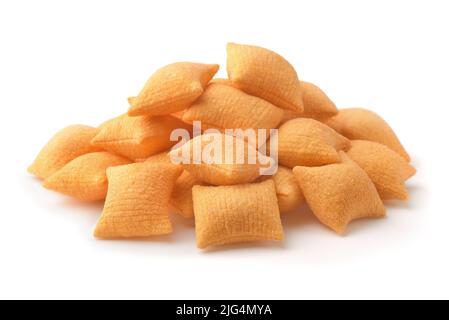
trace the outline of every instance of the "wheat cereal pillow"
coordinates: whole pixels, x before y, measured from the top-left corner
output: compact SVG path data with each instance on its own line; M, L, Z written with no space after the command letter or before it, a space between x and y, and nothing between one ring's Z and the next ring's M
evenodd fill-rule
M268 101L278 107L295 111L301 113L303 110L303 104L301 90L301 85L296 72L292 65L282 57L276 53L267 49L255 46L245 45L241 45L233 43L229 43L227 47L227 68L228 76L233 85L251 95L259 97Z
M147 115L151 116L166 115L186 109L203 93L204 89L220 67L216 64L208 64L185 62L178 62L164 67L155 72L147 82L142 90L136 98L130 100L131 106L128 112L130 116L136 116Z
M245 141L234 136L217 133L209 133L195 137L181 147L170 152L170 156L177 158L181 161L184 168L186 170L199 180L207 184L218 185L229 185L249 183L255 181L260 175L260 170L262 166L269 158L259 153L255 147ZM242 145L243 149L241 157L237 157L237 152ZM255 155L255 159L254 163L250 163L250 155ZM197 149L201 158L197 159L194 157ZM208 156L212 161L209 163L203 161ZM219 155L219 150L223 151ZM228 159L225 158L228 154Z
M308 82L302 81L301 85L304 108L303 113L298 113L294 111L290 110L285 110L281 123L284 123L292 119L299 118L297 117L312 118L318 120L326 119L335 115L339 112L338 111L335 105L325 93L317 86L313 84Z
M352 108L348 109L343 109L335 116L324 122L349 139L354 140L366 140L380 143L389 147L403 157L406 161L410 162L411 160L407 152L392 129L385 120L375 113L369 110L360 108Z
M265 181L271 179L274 181L275 185L279 208L281 213L287 213L292 211L298 208L305 203L305 199L303 195L297 180L291 169L286 167L280 166L277 172L272 176L263 176L258 179L258 181Z
M204 129L214 128L233 129L269 129L276 128L280 122L283 116L283 110L262 99L247 94L229 85L219 84L214 84L209 85L201 97L188 109L183 114L183 121L190 123L194 121L201 121L201 124Z
M191 126L174 117L170 116L151 117L147 116L135 117L131 117L127 115L123 115L119 117L109 121L102 125L99 133L93 138L91 142L93 146L100 147L133 160L143 159L166 150L175 145L177 141L170 141L170 135L173 130L179 128L191 131Z
M346 154L366 172L375 185L380 196L384 200L390 200L394 199L403 200L408 200L408 192L404 182L417 172L406 160L386 146L375 142L359 140L352 141L352 142L351 148Z
M341 152L342 163L334 164L318 167L295 167L293 171L299 182L307 203L319 221L339 234L344 234L349 223L355 219L368 218L378 218L386 216L385 208L375 186L365 172L343 152Z
M180 177L176 181L170 200L170 204L174 209L174 211L185 218L193 218L193 205L192 190L193 186L198 185L203 185L202 181L201 181L184 169ZM169 155L166 151L148 158L145 162L148 163L172 163Z
M45 179L60 169L72 160L84 154L92 152L101 151L100 147L91 145L90 142L98 133L99 129L83 125L72 125L60 131L47 143L37 156L32 165L28 168L28 172L42 179Z
M276 195L275 185L271 179L265 182L231 186L194 186L193 191L193 196L196 230L197 246L202 249L212 246L267 240L282 241L284 237Z
M104 209L94 233L95 237L104 239L145 237L168 234L172 232L172 225L169 218L169 200L176 180L182 172L181 167L160 163L137 163L108 169L107 174L109 181L109 186Z
M284 166L292 168L296 166L318 166L340 162L340 156L338 151L343 150L347 150L350 146L350 141L330 128L318 121L313 119L303 118L298 118L289 121L282 125L279 129L278 141L279 145L279 163Z
M130 163L128 159L106 152L96 152L83 155L71 161L61 169L46 179L43 184L44 187L75 198L85 201L97 201L104 200L106 196L108 185L106 170L110 167L118 166Z

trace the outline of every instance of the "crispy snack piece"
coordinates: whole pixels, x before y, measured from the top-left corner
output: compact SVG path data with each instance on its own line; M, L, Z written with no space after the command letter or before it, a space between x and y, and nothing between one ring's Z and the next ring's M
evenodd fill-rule
M285 110L284 113L283 119L281 123L284 123L292 119L299 118L299 117L310 118L321 120L326 119L335 115L339 112L338 111L335 105L325 93L317 86L313 84L308 82L302 81L301 84L304 108L304 112L300 113L290 110Z
M344 234L348 225L352 220L364 218L378 218L386 216L386 210L374 185L366 173L343 152L341 152L342 163L335 164L319 167L295 167L293 171L298 180L307 202L314 214L322 223L340 234Z
M218 185L229 185L249 183L255 181L260 175L261 163L265 164L268 158L258 152L256 148L245 141L234 136L217 133L208 133L194 138L181 147L170 152L170 156L176 158L182 162L183 167L197 179L207 184ZM253 158L253 163L250 159Z
M289 62L279 55L272 51L259 47L254 46L229 43L227 47L227 68L228 76L234 86L250 94L266 100L278 107L299 112L303 112L303 105L300 82L295 70Z
M408 192L405 185L405 181L416 174L416 169L411 166L407 161L395 152L386 146L375 142L367 141L357 140L352 142L351 148L346 154L365 171L373 182L380 196L384 200L389 200L393 199L408 200Z
M28 168L28 172L42 179L46 179L72 160L84 154L92 152L101 151L100 147L91 145L90 142L93 137L98 134L98 129L92 127L81 125L72 125L58 132L42 149L32 165Z
M200 98L188 109L185 112L182 119L186 122L191 123L196 120L202 121L202 127L206 129L212 128L235 129L267 129L276 128L280 122L283 116L283 110L262 99L247 94L231 86L222 84L210 84Z
M305 203L305 199L297 180L292 170L286 167L280 166L276 174L272 176L261 176L258 181L265 181L271 179L274 181L275 185L278 202L279 209L281 213L287 213L294 210L298 208Z
M169 200L176 180L182 172L181 167L160 163L137 163L108 169L107 173L109 181L109 188L103 213L96 227L95 237L106 239L115 238L134 238L168 234L172 232L172 226L169 217Z
M103 148L109 151L126 157L134 160L143 159L168 149L174 145L177 141L170 141L170 135L173 130L179 128L191 131L192 127L178 119L171 116L149 117L150 116L135 117L131 117L127 115L122 115L117 118L110 120L102 125L100 131L91 141L92 145Z
M44 187L84 201L95 201L104 200L106 196L108 186L108 182L106 174L106 170L110 167L118 166L130 163L128 159L106 152L95 152L83 155L71 161L61 169L46 179L43 184Z
M254 241L268 240L283 241L283 232L274 184L272 180L259 183L231 186L194 186L193 195L196 229L197 246L202 249L213 246Z
M184 169L180 177L176 181L170 200L170 203L177 213L182 216L186 218L193 218L194 214L193 211L193 207L192 188L196 185L203 185L202 181L201 181ZM149 158L144 162L148 163L166 163L171 164L170 155L166 152L164 152L153 156Z
M213 77L220 67L216 64L208 64L184 62L180 62L168 65L156 71L147 82L142 90L136 98L131 100L131 106L128 112L130 116L136 116L147 115L151 116L166 115L180 111L189 107L203 92L208 83Z
M347 150L350 146L350 141L330 128L320 122L313 119L302 118L299 118L288 121L279 128L279 162L283 165L292 168L296 166L318 166L340 162L339 150Z
M406 161L410 162L411 161L410 157L404 148L396 135L390 126L380 116L373 112L362 108L353 108L349 109L343 109L335 116L324 122L349 139L354 140L366 140L380 143L389 147L403 157Z

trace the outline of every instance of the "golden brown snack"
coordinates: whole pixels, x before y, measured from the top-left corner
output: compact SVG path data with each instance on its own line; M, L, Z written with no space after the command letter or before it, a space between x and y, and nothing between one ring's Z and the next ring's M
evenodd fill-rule
M90 142L99 132L97 128L81 125L72 125L60 131L46 144L32 164L28 169L28 172L42 179L46 179L72 160L84 154L103 150L99 146L91 146Z
M231 86L222 84L210 84L200 98L188 109L184 113L182 118L184 122L192 123L195 121L201 121L201 124L204 129L214 128L231 129L269 129L276 128L280 122L283 116L283 110L262 99L247 94Z
M278 202L279 209L281 213L287 213L294 210L298 208L305 203L305 199L303 195L297 180L292 170L286 167L280 166L277 171L275 175L271 176L264 176L260 177L258 181L265 181L271 179L274 181L275 185Z
M393 199L404 200L408 200L408 192L404 182L415 174L416 170L403 158L395 152L386 146L375 142L359 140L354 140L350 149L346 154L365 171L373 182L380 196L384 200L389 200Z
M106 174L106 170L110 167L123 165L131 163L128 159L106 152L96 152L83 155L73 160L51 176L44 180L43 187L59 192L63 194L77 198L84 201L95 201L104 200L106 196L108 186L108 182Z
M197 179L208 184L217 185L229 185L249 183L255 181L260 175L261 161L266 162L267 158L259 153L256 148L243 140L236 137L219 133L209 133L194 138L181 147L170 152L171 157L177 157L183 161L182 166ZM243 149L240 157L238 157L238 151L242 145ZM255 162L250 164L251 155L255 156ZM196 154L195 150L198 150L198 157L194 157ZM229 160L225 157L230 154Z
M308 204L315 215L322 223L340 234L344 234L349 223L355 219L368 218L378 218L386 216L385 208L375 187L366 173L343 152L341 152L342 163L335 164L319 167L296 167L292 170L298 179L301 188Z
M366 140L380 143L389 147L403 157L406 161L410 162L411 161L410 157L394 132L384 119L372 111L360 108L351 108L349 109L343 109L335 116L325 121L325 123L349 139L354 140Z
M290 168L297 166L319 166L333 163L337 163L341 160L338 151L343 150L347 150L350 146L350 141L346 138L339 134L329 127L313 119L302 118L298 118L288 121L279 128L279 163Z
M131 117L127 115L122 115L103 124L98 134L91 141L92 145L103 148L109 151L123 156L133 160L143 159L168 149L177 143L174 141L170 141L170 135L173 130L179 128L191 131L192 127L178 119L171 116L149 117L150 116L135 117Z
M292 65L282 57L276 53L267 49L255 46L234 44L230 42L227 47L227 68L228 76L234 86L250 94L266 100L278 107L299 112L303 112L303 104L301 90L301 85L296 72Z
M131 106L128 112L130 116L138 116L147 115L151 116L166 115L186 109L203 93L204 89L220 67L215 64L208 64L184 62L180 62L168 65L156 71L147 82L142 90L136 98L131 100Z
M106 239L117 238L134 238L168 234L172 232L172 226L169 217L169 200L176 180L182 172L181 168L170 164L138 163L108 169L109 188L103 213L95 229L95 237Z
M269 240L282 241L284 237L277 201L275 188L272 179L264 182L243 185L211 187L207 186L194 186L193 191L194 210L195 214L197 246L202 249L212 246L255 241Z

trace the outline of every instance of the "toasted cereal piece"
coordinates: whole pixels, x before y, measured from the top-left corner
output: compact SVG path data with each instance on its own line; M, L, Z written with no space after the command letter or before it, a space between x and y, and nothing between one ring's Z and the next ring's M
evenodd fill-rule
M92 127L81 125L72 125L58 132L42 149L32 165L27 169L30 173L44 180L68 163L81 155L102 150L99 146L91 146L90 142L93 137L98 134L98 129Z
M108 169L107 174L109 181L109 186L104 210L95 230L95 237L104 239L119 238L134 238L168 234L172 232L172 225L169 218L169 200L176 180L182 172L181 168L173 165L160 163L137 163Z
M395 152L386 146L375 142L359 140L354 140L350 149L346 154L365 171L373 182L380 196L384 200L389 200L393 199L404 200L408 200L408 192L404 182L416 173L416 170L403 158Z
M250 94L266 100L278 107L299 112L303 112L303 105L300 82L295 70L289 62L275 52L259 47L254 46L229 43L227 47L227 68L228 76L234 86Z
M261 164L265 164L268 159L267 157L259 153L255 147L245 141L234 136L217 133L208 133L194 138L181 147L170 152L170 156L180 161L185 169L199 180L211 185L229 185L249 183L255 181L260 175Z
M282 241L284 237L276 195L276 191L272 179L265 182L231 186L194 186L193 191L193 196L196 230L197 246L202 249L212 246L246 242L267 240Z
M274 181L275 185L279 208L281 213L287 213L292 211L298 208L305 203L305 199L303 195L297 180L292 170L286 167L280 166L277 172L272 176L261 176L257 181L265 181L271 179Z
M72 197L85 201L95 201L104 200L106 196L108 185L106 170L110 167L118 166L131 163L128 159L106 152L96 152L83 155L73 160L51 176L44 180L43 186L47 188Z
M147 115L151 116L166 115L186 109L203 93L204 89L220 67L216 64L208 64L184 62L180 62L168 65L156 71L147 82L142 90L136 98L131 100L131 106L128 112L130 116L138 116Z
M193 218L193 207L192 190L193 186L198 185L204 185L201 181L184 169L180 177L176 181L170 200L170 203L174 209L176 213L177 213L185 218ZM165 152L152 156L145 160L146 163L161 163L172 164L169 154L166 152Z
M279 144L279 162L283 165L292 168L296 166L317 166L340 162L339 150L347 150L350 146L350 141L330 128L320 122L313 119L302 118L298 118L289 121L280 127L278 140Z
M283 110L262 99L247 94L229 85L217 84L210 84L206 89L202 96L188 109L183 114L183 121L190 123L194 121L201 121L201 124L204 129L214 128L233 129L269 129L276 128L280 122L283 116Z
M335 116L325 121L325 123L349 139L354 140L366 140L380 143L389 147L403 157L406 161L410 162L410 157L404 148L396 135L390 126L380 116L373 112L362 108L352 108L348 109L343 109Z
M228 79L222 78L216 78L212 79L209 83L210 84L218 84L230 86L233 86L232 82Z
M355 219L368 218L378 218L386 216L386 210L374 185L366 173L343 152L340 152L342 160L341 163L318 167L295 167L293 171L299 182L301 189L310 208L315 215L322 223L340 234L344 234L349 223Z
M126 157L133 160L142 159L166 150L176 144L176 141L170 141L170 135L173 130L179 128L191 131L191 126L171 116L149 117L150 116L135 117L131 117L127 115L123 115L105 123L101 126L100 132L91 140L92 145L103 148L109 151Z

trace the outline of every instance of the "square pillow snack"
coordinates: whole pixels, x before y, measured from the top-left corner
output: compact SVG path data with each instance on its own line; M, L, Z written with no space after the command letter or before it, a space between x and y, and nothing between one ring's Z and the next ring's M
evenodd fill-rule
M104 210L95 230L95 236L102 239L119 238L134 238L168 234L172 232L172 227L169 217L169 200L176 180L182 172L182 168L169 164L138 163L112 168L107 171L109 186Z
M100 128L100 132L93 138L91 142L93 146L100 147L133 160L143 159L168 149L177 143L177 141L170 141L170 134L175 129L182 128L191 131L191 126L172 116L165 116L153 117L147 116L135 117L131 117L127 115L122 115L103 124Z
M302 81L301 84L302 95L304 110L301 114L291 110L285 110L283 118L282 123L284 123L292 119L299 118L297 117L311 118L319 120L325 119L336 115L338 111L335 105L329 97L317 86L313 84L308 82Z
M341 109L338 114L330 119L326 120L326 124L335 129L335 130L349 139L354 140L366 140L380 143L389 147L403 157L406 161L410 162L411 161L410 157L399 140L395 133L385 120L375 113L365 109L359 108Z
M296 167L292 170L296 176L308 204L314 214L322 223L340 234L344 234L348 225L352 220L364 218L377 218L384 217L386 213L383 203L373 183L365 172L343 152L341 152L342 163L318 167Z
M83 155L73 160L51 176L44 180L43 186L47 188L78 199L86 201L95 201L104 200L106 196L108 186L108 182L106 174L106 170L110 167L118 166L130 163L128 159L106 152L96 152Z
M353 141L351 148L346 154L365 171L373 182L376 187L379 194L383 200L389 200L393 199L404 200L408 200L408 192L404 182L417 172L405 159L386 146L375 142L359 140Z
M182 174L180 176L176 181L170 200L170 203L176 213L186 218L193 218L194 215L193 210L193 205L192 190L193 186L197 185L201 185L205 184L187 171L183 170ZM147 163L172 163L169 154L165 152L152 156L145 161Z
M281 165L291 168L298 166L319 166L334 163L338 163L341 159L338 151L343 150L347 150L350 146L350 141L327 126L313 119L302 118L299 118L288 121L279 128L279 161Z
M42 149L32 165L28 168L28 172L42 179L45 179L60 169L70 161L84 154L103 150L100 147L91 145L90 142L98 133L98 129L92 127L81 125L72 125L58 132Z
M213 185L229 185L249 183L254 181L260 176L261 162L266 163L267 157L259 153L255 147L236 137L219 133L210 133L197 136L181 147L170 152L171 156L182 160L184 169L186 170L200 181ZM214 150L214 146L223 150L217 162L210 163L206 163L200 159L195 159L195 150L198 149L201 156L208 155L213 161L215 155ZM243 146L244 152L241 159L237 159L237 150L239 146ZM249 163L249 154L256 154L256 159L255 163ZM231 155L232 163L226 163L226 154Z
M151 116L166 115L186 109L203 93L204 89L219 69L218 64L208 64L185 62L178 62L164 67L155 72L150 78L138 96L130 101L132 104L128 112L130 116L136 116L147 115Z
M292 65L286 60L275 52L261 47L229 43L227 47L227 68L228 76L234 86L250 94L266 100L278 107L295 111L300 113L303 112L303 104L301 90L301 85L296 72Z
M202 122L201 124L204 129L214 128L233 129L269 129L276 128L280 122L283 116L283 110L262 99L247 94L229 85L217 84L214 83L209 85L201 97L188 109L184 113L182 119L186 122L191 123L196 120Z
M267 240L282 241L284 237L276 196L276 192L273 181L269 180L264 182L243 185L227 186L194 186L193 191L193 198L196 226L197 246L202 249L212 246L246 242Z
M297 180L291 169L284 167L280 166L276 174L272 176L264 176L260 177L258 181L265 181L271 179L274 181L275 185L279 208L281 213L287 213L294 210L298 208L305 203L305 199L303 195Z
M405 150L394 132L382 118L373 112L358 108L338 110L332 100L315 84L300 81L294 67L277 53L260 47L230 43L227 47L227 70L229 79L213 78L219 69L219 65L183 62L168 65L154 72L139 94L128 98L128 113L104 122L97 128L79 125L67 127L55 135L42 150L28 171L43 179L45 187L85 201L105 201L104 209L94 232L95 237L105 239L138 238L169 234L174 230L168 215L170 211L195 221L197 246L202 249L215 246L256 241L282 241L284 237L280 214L294 211L306 202L319 221L338 233L343 234L353 219L385 217L386 213L382 200L409 198L405 182L416 173Z

